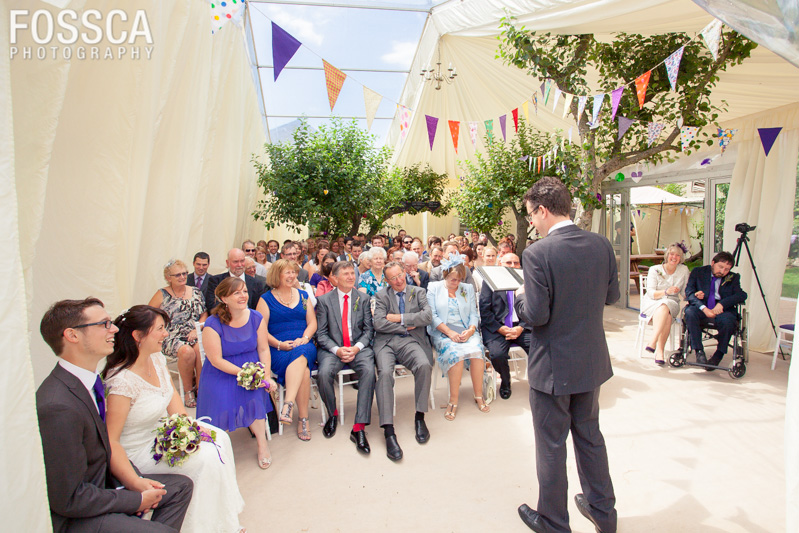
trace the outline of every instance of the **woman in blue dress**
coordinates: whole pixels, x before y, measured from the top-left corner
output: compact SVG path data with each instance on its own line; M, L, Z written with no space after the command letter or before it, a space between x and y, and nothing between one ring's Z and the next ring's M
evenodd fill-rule
M206 320L202 338L206 356L200 378L197 411L197 418L208 416L212 424L226 431L232 431L241 427L249 427L257 440L258 464L263 470L271 466L271 455L268 448L266 434L266 416L271 407L265 387L250 391L238 385L236 376L246 362L260 362L264 364L267 376L271 376L271 355L268 347L266 322L260 313L248 309L248 293L245 282L235 277L227 277L215 288L215 294L220 303L212 311L212 315ZM272 391L277 385L270 379L269 387Z
M432 310L432 323L428 327L437 356L437 361L443 373L447 375L450 383L450 397L444 417L451 422L455 418L458 405L459 389L464 366L470 371L475 401L480 411L487 413L490 409L483 399L483 375L485 367L484 355L485 351L478 331L479 323L479 315L476 303L474 286L470 283L462 283L466 275L466 268L461 255L455 253L441 262L444 279L429 284L427 298Z
M299 414L298 435L299 439L307 442L311 438L308 414L311 388L310 373L315 367L317 354L316 346L311 341L317 329L316 315L308 293L295 287L299 266L296 262L281 259L274 262L268 273L267 282L273 289L263 294L257 305L257 310L264 316L268 330L267 337L271 352L271 369L277 376L277 381L285 387L285 396L279 419L281 423L292 424L295 403Z

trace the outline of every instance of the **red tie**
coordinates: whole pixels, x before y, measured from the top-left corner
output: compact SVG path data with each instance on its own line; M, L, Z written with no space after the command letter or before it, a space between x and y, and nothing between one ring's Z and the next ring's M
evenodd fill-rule
M350 347L351 342L348 324L348 315L349 309L348 298L349 296L345 294L344 297L344 307L342 313L342 319L343 341L345 347Z

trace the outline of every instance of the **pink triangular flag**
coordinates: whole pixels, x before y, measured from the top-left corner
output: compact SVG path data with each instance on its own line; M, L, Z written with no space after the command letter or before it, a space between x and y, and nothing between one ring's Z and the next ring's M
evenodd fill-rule
M615 120L615 116L621 99L622 94L624 90L625 86L621 86L613 91L612 90L611 97L612 112L611 121Z
M431 152L432 150L434 141L437 127L437 124L439 119L433 116L425 115L426 122L428 133L430 148Z
M406 138L409 130L411 114L410 109L402 105L398 105L398 109L400 117L400 132L402 142Z
M323 59L324 73L325 71L326 84L328 95L331 112L332 112L346 77L344 73L324 60Z
M475 147L476 147L478 128L478 122L469 122L469 128L470 138L474 148Z
M458 153L458 146L459 126L460 122L458 121L449 120L448 122L452 139L456 154Z

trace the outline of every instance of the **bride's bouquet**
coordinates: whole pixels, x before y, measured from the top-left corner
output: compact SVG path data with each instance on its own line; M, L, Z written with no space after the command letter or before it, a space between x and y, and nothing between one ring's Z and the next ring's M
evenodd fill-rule
M152 448L153 458L157 464L164 459L170 467L181 466L189 456L198 451L202 441L215 443L216 432L212 430L206 431L197 422L186 415L176 413L168 417L160 418L161 425L154 430L156 434Z
M263 363L259 362L248 362L243 365L242 368L237 375L237 384L247 390L255 390L261 387L264 382L267 386L267 391L269 387L269 383Z

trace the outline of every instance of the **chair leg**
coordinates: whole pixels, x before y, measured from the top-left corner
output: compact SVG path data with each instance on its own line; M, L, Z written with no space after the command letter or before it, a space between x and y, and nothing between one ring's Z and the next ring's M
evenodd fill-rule
M271 430L270 423L268 415L265 419L266 434L267 440L267 441L271 441L272 439L271 434Z
M343 374L339 373L338 375L339 393L339 399L338 397L339 402L338 415L339 423L343 423L344 417L344 398L343 400L344 392L344 378Z
M283 433L283 423L279 419L281 413L282 413L284 401L284 394L285 390L283 386L279 386L279 399L278 428L278 432L281 437Z

